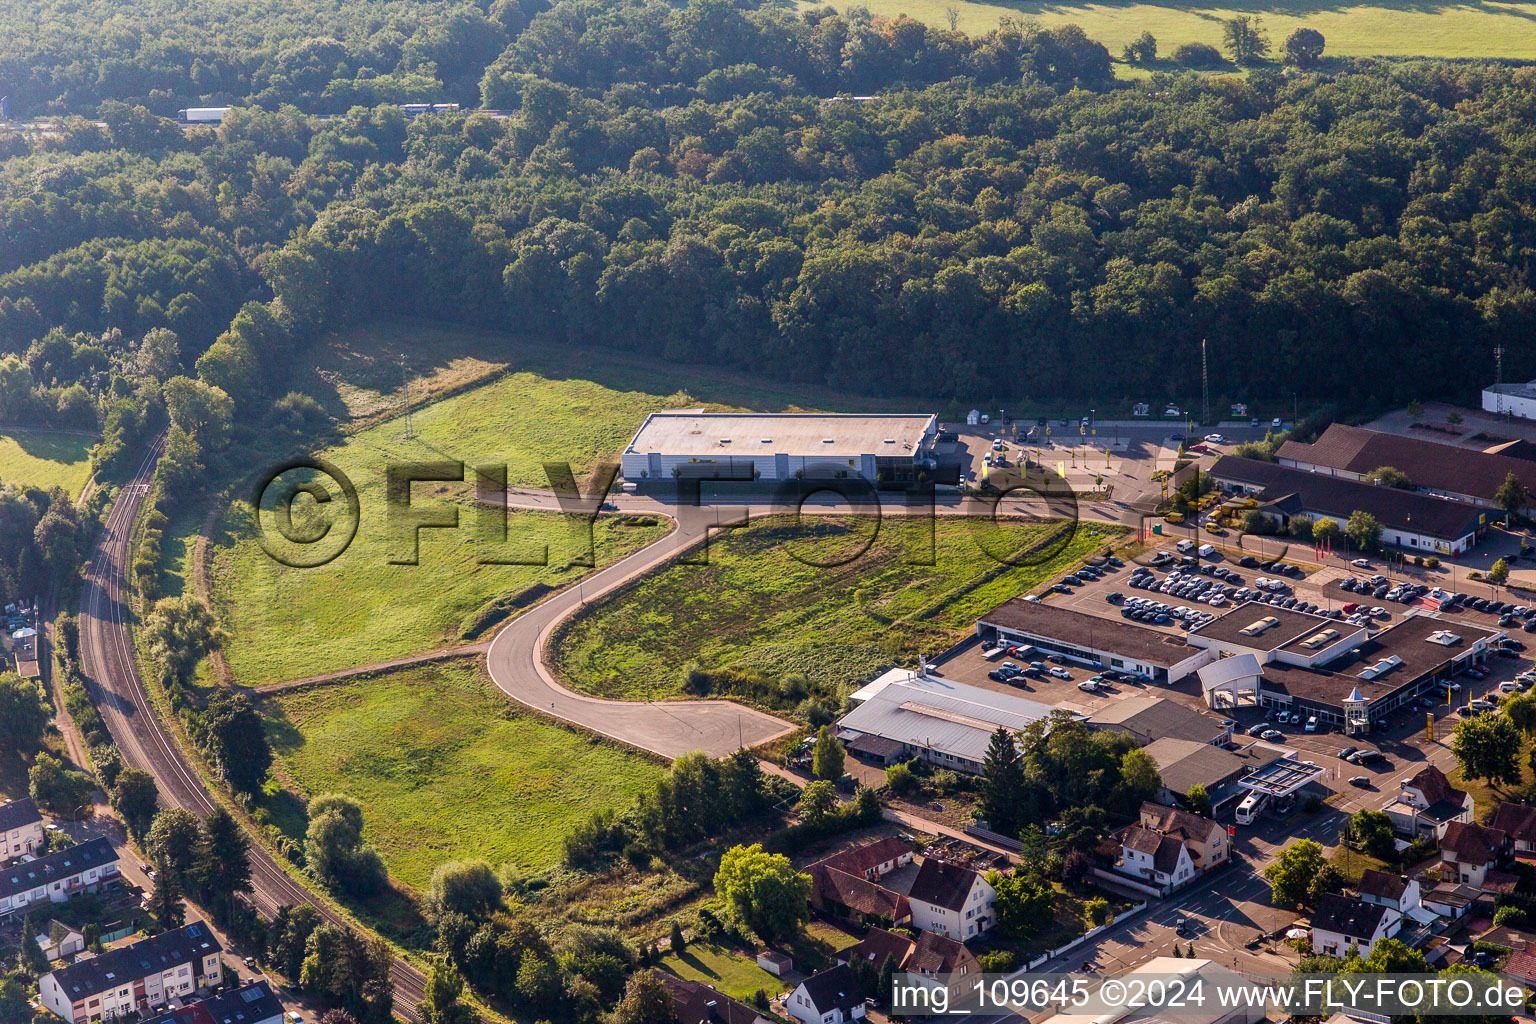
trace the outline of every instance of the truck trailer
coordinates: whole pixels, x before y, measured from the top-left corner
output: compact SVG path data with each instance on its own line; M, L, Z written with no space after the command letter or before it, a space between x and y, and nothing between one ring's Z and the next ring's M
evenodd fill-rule
M184 124L220 124L231 107L211 107L209 108L188 108L179 110L177 114L178 122Z

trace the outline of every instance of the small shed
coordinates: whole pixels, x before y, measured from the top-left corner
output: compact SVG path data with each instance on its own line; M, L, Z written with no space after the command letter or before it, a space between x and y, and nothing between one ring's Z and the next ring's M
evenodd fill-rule
M758 953L756 960L758 967L777 977L781 977L793 970L793 961L791 957L771 950L765 950Z
M981 412L977 409L972 409L967 413L966 420L967 425L975 426L980 424Z

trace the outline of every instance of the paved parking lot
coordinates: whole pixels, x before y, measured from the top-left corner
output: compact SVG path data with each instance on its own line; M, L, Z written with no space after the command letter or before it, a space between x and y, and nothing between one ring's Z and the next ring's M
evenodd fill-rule
M1323 784L1336 795L1332 805L1352 809L1381 806L1384 794L1395 792L1399 783L1433 761L1449 771L1453 763L1447 744L1458 719L1455 707L1498 690L1499 685L1533 666L1524 651L1519 658L1493 657L1488 664L1493 673L1481 682L1464 675L1455 680L1463 689L1453 694L1454 702L1396 713L1367 738L1351 739L1330 731L1306 733L1303 724L1268 722L1285 736L1279 744L1329 770ZM1096 674L1093 669L1066 665L1072 680L1024 678L1022 687L987 680L986 673L1009 658L986 661L975 648L942 667L946 677L1088 714L1127 696L1162 696L1210 714L1194 676L1172 685L1116 683L1096 695L1077 690L1077 683ZM1047 602L1105 618L1119 618L1123 602L1108 602L1107 595L1144 596L1164 603L1226 613L1234 606L1219 609L1128 586L1133 566L1106 567L1103 578L1086 582L1068 594L1050 594ZM1291 595L1327 610L1362 598L1339 588L1344 576L1380 573L1395 582L1404 578L1375 568L1343 570L1329 566L1298 579L1286 575ZM1498 616L1467 609L1443 614L1422 606L1393 603L1373 597L1365 599L1388 610L1387 618L1371 620L1373 630L1393 625L1411 609L1445 619L1449 625L1461 621L1497 629ZM1336 756L1344 746L1380 750L1388 759L1372 767L1345 763ZM1274 714L1257 708L1234 711L1238 744L1254 743L1245 730ZM1239 574L1247 587L1265 571L1222 562ZM1178 622L1164 626L1136 623L1140 627L1167 633L1187 632ZM1352 787L1347 780L1362 775L1372 781L1365 787ZM1434 740L1427 738L1427 723L1433 720ZM1508 632L1517 639L1527 636L1516 627ZM1166 567L1157 571L1158 580L1167 579Z

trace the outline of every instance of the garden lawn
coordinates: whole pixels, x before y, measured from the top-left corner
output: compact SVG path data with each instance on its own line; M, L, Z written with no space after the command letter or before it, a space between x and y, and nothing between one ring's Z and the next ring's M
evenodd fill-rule
M378 848L395 879L424 892L434 867L444 860L483 857L492 864L515 863L521 872L538 871L560 860L564 835L596 810L627 808L664 770L649 758L514 709L474 665L459 663L415 668L383 676L282 694L267 701L268 728L278 760L278 773L306 798L325 792L341 792L359 800L366 812L365 839Z
M732 998L745 1001L761 988L770 995L783 991L786 986L781 980L758 966L755 961L726 947L698 942L689 944L681 955L669 953L661 959L660 966L676 976L705 983Z
M914 565L916 524L888 516L871 543L871 520L809 514L798 525L789 517L766 517L711 544L708 566L668 564L599 602L565 626L550 647L558 669L579 689L604 696L634 699L679 695L680 667L694 660L707 667L733 667L773 677L800 671L823 688L861 686L882 669L922 652L933 656L962 637L980 615L1005 599L1025 594L1104 545L1106 538L1063 521L1003 520L995 527L973 518L939 517L934 525L934 566ZM1027 565L1010 565L984 553L986 549ZM829 569L811 563L845 562Z
M1002 17L1033 21L1047 28L1065 24L1079 24L1089 37L1103 43L1118 60L1124 45L1149 30L1157 40L1159 55L1166 60L1183 42L1204 42L1222 49L1223 21L1240 14L1259 15L1276 56L1287 34L1303 25L1318 29L1326 39L1325 57L1385 56L1528 59L1536 50L1536 24L1523 4L1486 2L1451 4L1420 2L1309 5L1280 3L1208 7L1143 3L1049 3L1038 1L998 3L943 0L861 0L860 5L888 18L903 14L937 27L948 27L948 10L955 10L958 29L974 34L995 29ZM1143 69L1117 64L1119 73L1134 77ZM1177 70L1169 60L1163 70Z
M80 494L91 474L90 453L96 438L80 434L7 428L0 430L0 484L16 484L50 489L55 486L62 486L73 498Z

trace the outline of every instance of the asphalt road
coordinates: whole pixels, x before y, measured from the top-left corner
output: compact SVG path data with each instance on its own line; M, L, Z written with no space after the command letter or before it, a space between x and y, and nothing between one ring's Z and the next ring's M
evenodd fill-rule
M576 693L563 686L546 666L544 654L549 636L559 624L589 600L594 600L703 541L712 517L695 520L685 517L670 535L584 579L578 587L564 589L512 621L495 636L487 654L487 669L494 683L514 700L592 731L672 759L699 749L717 757L785 735L796 728L788 722L733 702L717 700L647 702L607 700Z
M127 626L124 599L133 525L145 497L160 449L157 444L144 458L133 480L122 489L100 534L88 568L80 603L80 644L88 688L122 754L124 764L150 772L156 779L162 806L183 808L205 817L217 804L150 706L137 670ZM327 923L345 926L349 923L287 874L262 845L251 844L252 903L269 918L282 905L312 904ZM396 1014L414 1020L416 1005L425 998L425 977L411 965L398 959L391 966Z

